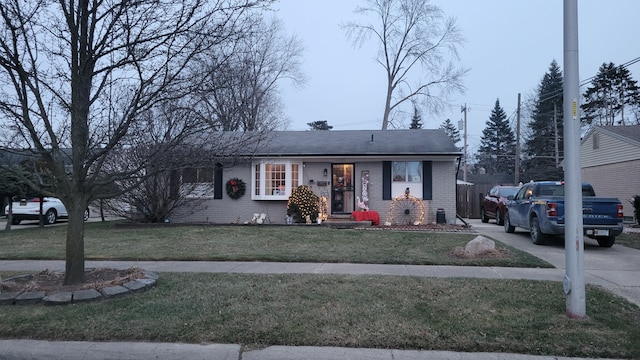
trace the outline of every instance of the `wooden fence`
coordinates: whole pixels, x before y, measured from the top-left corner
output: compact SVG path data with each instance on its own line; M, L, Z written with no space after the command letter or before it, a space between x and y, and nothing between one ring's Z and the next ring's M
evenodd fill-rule
M484 197L491 189L493 185L487 184L475 184L471 185L461 184L457 184L457 215L463 218L477 219L480 218L480 206Z

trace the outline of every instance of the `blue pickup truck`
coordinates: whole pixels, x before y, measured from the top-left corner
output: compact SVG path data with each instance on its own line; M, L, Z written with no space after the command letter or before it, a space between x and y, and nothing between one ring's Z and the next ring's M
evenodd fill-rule
M514 196L509 196L504 217L504 228L507 233L513 233L517 227L529 230L532 242L537 245L545 243L546 238L550 235L563 235L565 219L564 214L564 183L551 181L525 183ZM583 227L585 235L596 240L601 247L611 247L615 242L615 237L623 232L623 207L619 199L613 198L596 197L591 184L583 183L582 187Z

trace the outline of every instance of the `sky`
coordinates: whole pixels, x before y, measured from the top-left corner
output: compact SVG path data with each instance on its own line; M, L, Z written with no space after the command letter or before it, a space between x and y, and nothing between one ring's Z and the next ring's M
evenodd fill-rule
M465 40L459 50L461 66L470 69L464 80L465 94L453 94L449 99L450 107L439 114L422 113L423 128L438 128L447 118L457 125L462 118L461 107L467 105L467 135L469 155L475 153L488 119L497 99L511 122L515 121L518 93L522 93L522 104L534 99L538 85L554 58L563 70L563 0L429 0L430 4L440 7L447 17L455 18ZM302 89L283 82L280 87L290 130L309 130L307 123L323 119L336 130L381 130L386 85L384 68L376 62L377 44L372 40L360 47L355 47L341 26L349 21L358 21L361 16L354 13L354 9L365 4L363 0L281 0L274 5L276 16L283 21L286 31L297 36L304 46L302 70L308 80ZM640 13L640 0L584 0L578 2L579 44L579 74L581 81L594 76L602 63L623 64L640 57L638 17ZM640 81L640 62L628 67L634 80ZM406 129L410 123L410 116L406 115Z

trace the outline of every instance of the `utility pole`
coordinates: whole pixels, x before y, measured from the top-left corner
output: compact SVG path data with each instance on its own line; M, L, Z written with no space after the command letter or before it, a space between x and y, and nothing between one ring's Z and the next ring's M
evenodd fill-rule
M521 95L522 94L518 93L517 102L517 112L516 135L516 140L515 163L515 174L514 185L519 184L520 158L520 133L521 117L520 119L521 113Z
M463 178L463 179L466 183L467 179L467 113L469 110L467 107L466 102L465 105L461 107L461 112L464 113L464 143L463 147L464 155Z
M564 0L564 66L565 74L563 88L564 147L565 155L565 250L566 272L563 282L563 287L566 297L566 313L569 318L583 319L586 315L586 308L584 272L584 246L582 200L580 138L579 90L578 17L577 0Z

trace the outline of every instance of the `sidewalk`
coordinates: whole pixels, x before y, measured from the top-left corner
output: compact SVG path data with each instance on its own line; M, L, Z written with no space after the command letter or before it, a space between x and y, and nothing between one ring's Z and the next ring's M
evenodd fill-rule
M538 356L504 353L465 353L445 351L427 351L376 349L362 349L331 347L287 346L271 346L263 349L245 350L240 345L230 344L185 344L163 343L99 342L58 342L23 340L0 340L0 359L13 360L24 359L71 360L149 360L153 359L228 360L332 360L340 359L369 360L556 360L571 359L576 360L585 358L575 358L548 356Z

